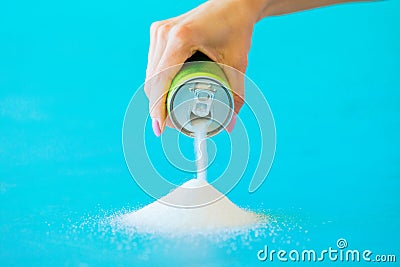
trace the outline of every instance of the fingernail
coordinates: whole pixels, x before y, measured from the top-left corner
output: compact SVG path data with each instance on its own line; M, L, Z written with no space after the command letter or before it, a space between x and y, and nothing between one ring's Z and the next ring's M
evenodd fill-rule
M233 114L232 118L227 127L226 128L227 132L231 133L233 130L236 123L237 115L235 114Z
M161 130L159 124L159 120L157 119L152 119L152 128L154 133L158 138L161 134Z

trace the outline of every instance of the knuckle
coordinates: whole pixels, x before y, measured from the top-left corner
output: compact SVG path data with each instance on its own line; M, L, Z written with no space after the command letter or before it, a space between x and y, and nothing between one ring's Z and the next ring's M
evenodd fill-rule
M153 22L150 27L150 32L152 33L156 32L161 25L163 23L160 21L155 21L157 22Z
M178 25L172 28L169 33L169 37L173 39L174 40L176 44L180 44L181 45L187 43L191 38L191 32L192 32L189 26L184 24L182 25Z
M170 32L171 28L171 24L169 23L165 23L161 24L158 28L158 33L160 33L160 34L165 36L166 35Z
M162 21L157 21L152 23L150 27L150 33L154 35L160 33L164 34L168 32L171 27L171 23L169 20L166 20Z

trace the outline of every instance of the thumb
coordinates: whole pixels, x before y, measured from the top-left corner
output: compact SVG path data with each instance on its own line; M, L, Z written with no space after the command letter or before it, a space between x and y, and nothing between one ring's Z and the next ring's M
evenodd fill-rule
M225 73L230 85L230 88L233 94L234 104L234 114L230 122L226 128L226 129L229 133L232 132L234 127L236 123L237 114L238 114L244 103L245 92L244 89L244 73L232 67L225 65L221 65ZM242 69L245 70L245 68Z
M245 95L244 90L244 73L232 67L225 65L223 66L222 66L230 85L233 94L234 102L234 111L237 115L244 103L244 99Z

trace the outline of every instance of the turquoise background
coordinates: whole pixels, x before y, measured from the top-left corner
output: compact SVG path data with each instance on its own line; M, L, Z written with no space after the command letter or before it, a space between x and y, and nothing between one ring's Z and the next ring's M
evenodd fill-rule
M203 1L111 1L1 1L0 6L0 266L160 266L240 266L273 265L277 262L257 262L256 252L267 244L275 248L333 248L338 238L346 238L350 248L369 249L379 254L395 254L400 257L399 244L400 206L398 194L400 187L400 25L398 1L352 4L330 7L263 20L255 27L247 74L264 92L274 115L277 132L277 149L273 166L265 184L256 192L248 195L247 190L251 177L244 177L228 196L238 205L270 214L274 219L262 235L238 236L217 241L192 237L177 239L133 235L111 230L107 224L107 216L142 206L152 201L132 179L124 161L121 142L122 126L125 110L132 96L144 81L149 41L149 27L152 22L182 14ZM148 135L149 145L157 149L160 140ZM340 261L331 265L340 266Z

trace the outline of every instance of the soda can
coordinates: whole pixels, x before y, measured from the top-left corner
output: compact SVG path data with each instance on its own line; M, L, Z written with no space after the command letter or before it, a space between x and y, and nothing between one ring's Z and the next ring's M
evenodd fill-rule
M195 134L195 122L201 120L206 122L205 135L208 137L214 136L223 130L229 123L232 117L234 109L234 104L232 92L230 88L228 80L224 72L218 64L212 61L193 61L184 63L181 69L172 81L167 98L167 110L171 121L176 129L193 138Z

